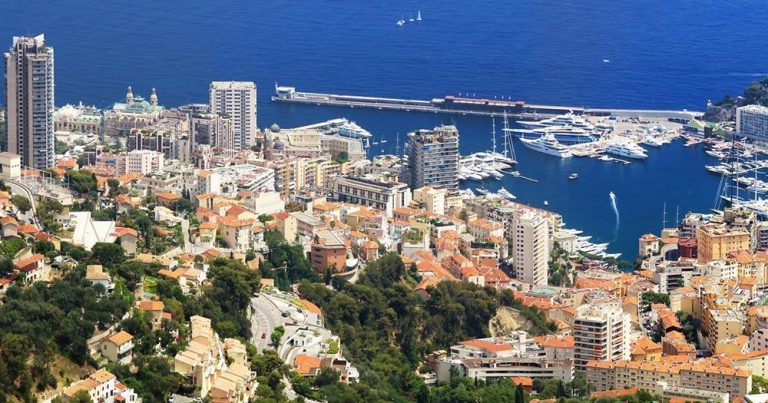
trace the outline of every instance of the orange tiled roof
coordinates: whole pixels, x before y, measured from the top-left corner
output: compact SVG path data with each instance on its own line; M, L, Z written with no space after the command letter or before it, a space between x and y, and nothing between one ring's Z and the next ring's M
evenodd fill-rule
M573 336L545 335L547 336L539 336L533 337L536 343L545 348L574 348L575 344L575 340Z
M115 227L115 229L112 235L117 237L121 237L125 235L131 235L135 237L138 237L138 232L134 229L126 227Z
M22 271L27 271L31 270L30 267L32 265L43 260L44 259L44 255L38 253L30 256L26 258L20 260L15 263L16 268Z
M161 301L148 300L144 300L137 303L138 308L145 311L162 311L164 308L164 303Z
M310 375L317 369L320 368L322 361L320 358L311 356L304 354L300 354L295 357L294 361L294 365L298 373L305 376Z
M29 224L26 224L18 226L17 231L26 234L33 235L39 232L39 230L34 226Z
M133 337L131 334L125 331L121 331L109 337L108 340L114 344L119 346L131 340Z
M460 344L467 346L475 347L491 352L498 352L511 350L512 348L509 344L501 343L497 343L485 340L475 339L477 340L473 340L461 341Z

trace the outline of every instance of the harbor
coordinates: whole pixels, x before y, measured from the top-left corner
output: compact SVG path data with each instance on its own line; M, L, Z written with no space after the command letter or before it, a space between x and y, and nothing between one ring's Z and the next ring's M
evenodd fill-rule
M521 100L506 99L502 97L498 99L477 98L469 95L448 96L426 100L321 93L296 91L296 87L275 85L275 95L270 98L275 102L346 107L355 108L367 108L383 110L397 110L401 111L499 117L506 115L516 118L539 120L568 113L586 116L605 117L609 116L624 117L633 117L642 116L648 118L666 119L684 123L701 116L703 112L683 110L660 110L588 108L581 106L573 106L529 104Z

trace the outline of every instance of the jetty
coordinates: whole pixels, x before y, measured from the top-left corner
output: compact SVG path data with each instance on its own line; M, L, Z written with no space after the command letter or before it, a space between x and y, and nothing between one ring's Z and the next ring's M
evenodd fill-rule
M327 93L301 92L290 86L280 86L275 84L275 95L270 98L275 102L314 105L370 108L382 110L399 110L397 111L500 117L506 115L514 118L530 120L538 120L571 112L577 115L603 117L611 116L622 117L650 117L674 120L683 123L702 116L704 112L683 110L606 109L577 106L531 104L519 100L478 98L463 96L448 96L427 100L349 95Z

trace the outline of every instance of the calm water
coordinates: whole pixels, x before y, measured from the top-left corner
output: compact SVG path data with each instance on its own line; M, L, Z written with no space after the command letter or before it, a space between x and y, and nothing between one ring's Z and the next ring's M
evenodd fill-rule
M104 107L123 97L128 84L145 97L154 86L165 106L207 101L207 83L213 80L254 80L259 86L259 126L276 122L286 127L341 116L350 117L388 142L384 151L393 151L396 134L441 123L456 123L461 132L463 152L489 148L489 119L270 104L273 82L294 85L303 90L404 97L429 98L462 92L484 96L507 96L532 102L572 104L584 106L703 109L707 99L718 99L726 92L738 92L744 85L768 72L768 54L764 53L768 12L762 1L645 1L631 2L522 0L513 2L465 1L420 2L399 0L384 2L318 1L248 1L80 2L3 0L0 6L0 47L9 46L13 35L44 32L56 51L57 104L80 101ZM601 242L613 241L611 249L634 257L637 235L661 228L663 202L667 202L670 223L675 211L704 210L712 207L718 181L702 169L705 156L700 148L687 148L678 143L652 152L648 161L622 166L581 159L563 162L516 147L522 173L541 180L537 185L508 177L503 184L524 202L539 206L547 199L550 208L562 213L569 226L581 228ZM398 29L394 23L401 16L414 16L420 8L425 21ZM608 192L616 192L620 221L618 232ZM577 181L566 180L571 171L581 174ZM500 184L490 180L483 185L491 190Z

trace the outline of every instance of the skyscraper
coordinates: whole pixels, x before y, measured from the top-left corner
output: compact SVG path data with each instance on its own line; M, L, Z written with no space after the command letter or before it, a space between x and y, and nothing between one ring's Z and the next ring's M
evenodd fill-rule
M255 143L255 137L257 130L257 95L255 82L239 82L231 81L229 82L212 82L209 87L210 112L228 116L231 120L232 125L235 149L246 149Z
M45 44L45 38L43 34L33 37L14 37L12 46L5 55L5 92L6 100L8 151L20 155L22 166L44 169L54 165L54 53L53 48Z
M408 134L408 182L412 189L428 186L433 188L446 189L450 192L458 190L459 133L455 126L437 126L433 130L421 129Z
M588 362L593 360L602 361L610 361L625 360L630 358L630 319L628 314L624 313L618 301L613 302L595 303L581 305L577 308L572 329L575 342L574 355L574 364L577 370L583 370Z
M528 284L539 285L547 285L549 251L548 234L548 222L546 217L533 211L525 210L513 216L512 227L514 231L512 238L513 262L515 278Z

